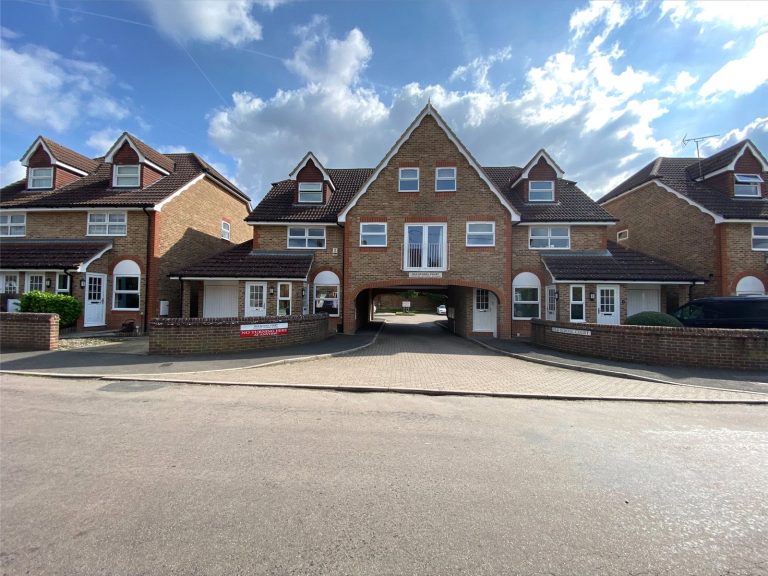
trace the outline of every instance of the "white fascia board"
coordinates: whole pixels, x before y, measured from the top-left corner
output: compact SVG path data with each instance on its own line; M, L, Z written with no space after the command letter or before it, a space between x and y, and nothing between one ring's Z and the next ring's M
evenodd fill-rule
M87 269L90 264L97 260L107 252L113 248L113 244L110 242L108 246L95 255L90 259L84 262L73 271L76 272L87 272Z
M83 206L76 208L71 208L67 207L63 208L54 207L38 208L15 208L11 207L5 208L0 208L0 213L6 213L51 212L94 212L113 211L134 212L143 211L144 208L112 206Z
M546 263L542 258L541 262L547 272L550 276L551 280L555 283L559 283L558 282L555 277L549 269Z
M385 156L364 184L338 216L338 220L341 224L346 221L347 214L367 191L370 186L378 177L382 171L427 115L431 115L440 127L490 189L509 212L514 223L520 221L520 215L506 199L487 176L474 158L459 139L452 132L429 102L422 111L414 120Z
M602 284L644 284L667 285L692 285L690 284L702 285L706 283L705 281L688 281L684 280L674 281L644 280L638 281L616 280L574 279L568 279L564 280L554 280L554 284L577 284L581 283Z
M127 142L130 147L134 150L139 158L139 162L147 165L151 167L155 170L164 175L168 175L171 173L166 170L146 159L146 158L133 143L128 134L124 133L113 145L105 156L104 161L107 163L112 163L114 154L119 150L123 143Z
M72 166L61 162L57 160L54 160L53 164L60 167L64 168L81 176L87 176L88 174L87 172L83 171Z
M740 152L736 155L731 163L725 167L712 172L706 173L702 177L696 178L696 181L701 181L704 179L712 177L725 172L735 171L735 165L748 148L761 165L762 171L764 172L768 171L768 163L766 163L761 153L749 142L746 141Z
M292 282L307 282L307 275L303 278L267 278L245 277L213 277L191 276L183 276L175 275L168 278L175 280L196 281L269 281Z
M249 225L254 226L268 226L305 227L309 226L322 227L333 227L338 225L334 222L282 222L245 222Z
M43 273L60 273L67 270L66 268L60 268L56 269L48 268L41 269L27 268L0 268L0 272L11 272L26 273L34 273L38 274Z
M289 178L294 179L300 170L304 168L309 160L311 159L315 165L321 172L324 179L328 181L333 191L335 191L335 186L332 180L322 164L310 150L289 175Z
M194 185L206 177L204 173L199 175L160 202L156 204L152 209L154 211L160 212L164 206L175 198Z
M594 221L590 222L578 221L560 221L538 222L524 221L526 222L518 222L516 226L611 226L620 221L618 220L614 220L612 221Z
M558 179L563 177L564 173L563 171L550 155L547 153L545 149L540 149L537 153L528 163L516 183L521 179L527 179L530 171L537 163L543 157L546 161L555 171Z
M613 198L604 201L599 205L606 205L626 195L636 191L652 183L676 196L682 200L695 207L705 214L711 216L716 224L726 221L722 216L711 211L693 200L670 187L662 182L658 179L651 179Z
M724 219L723 223L734 223L757 224L764 224L768 221L768 217L761 219L727 219L729 218Z

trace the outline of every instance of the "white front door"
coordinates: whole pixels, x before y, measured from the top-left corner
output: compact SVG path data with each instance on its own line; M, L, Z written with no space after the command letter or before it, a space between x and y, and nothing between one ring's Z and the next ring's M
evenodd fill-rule
M245 317L252 317L266 316L266 305L267 283L247 282L245 289Z
M84 313L84 327L102 326L105 325L106 303L106 274L86 273L86 287Z
M238 283L212 283L206 282L204 285L204 300L203 317L208 318L227 318L238 317Z
M475 289L474 294L473 327L473 332L491 332L495 338L497 334L497 300L495 295L487 289Z
M555 285L551 285L546 287L546 320L555 321L557 317L557 289Z
M619 286L597 286L597 324L612 324L616 325L620 324L620 311L619 290Z
M627 288L627 317L642 312L647 311L660 312L660 288L637 287Z

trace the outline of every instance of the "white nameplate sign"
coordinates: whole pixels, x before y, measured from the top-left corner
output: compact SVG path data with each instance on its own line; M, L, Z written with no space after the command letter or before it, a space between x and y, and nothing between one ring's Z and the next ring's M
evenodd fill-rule
M409 272L409 278L443 278L443 273L441 272Z
M552 327L551 330L553 332L566 334L579 335L590 336L592 331L588 330L583 330L563 328L556 327Z

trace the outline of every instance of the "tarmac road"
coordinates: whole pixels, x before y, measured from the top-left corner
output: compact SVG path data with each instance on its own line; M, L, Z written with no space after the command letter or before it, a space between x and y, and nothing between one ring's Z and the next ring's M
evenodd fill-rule
M469 574L578 575L591 574L768 575L768 408L764 406L575 402L340 393L298 390L47 379L3 375L0 385L0 568L1 574L132 575L170 574L423 575Z

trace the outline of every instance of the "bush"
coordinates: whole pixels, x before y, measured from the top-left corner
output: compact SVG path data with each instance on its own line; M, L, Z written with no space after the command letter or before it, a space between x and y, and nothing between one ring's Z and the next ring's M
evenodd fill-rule
M21 312L52 313L57 313L60 317L60 327L67 327L75 324L82 311L82 304L75 298L68 295L37 291L32 291L26 293L21 296L20 307Z
M628 317L625 322L626 325L653 326L676 327L683 327L683 325L678 319L671 315L659 312L645 311L646 312L641 312Z

